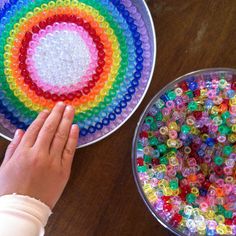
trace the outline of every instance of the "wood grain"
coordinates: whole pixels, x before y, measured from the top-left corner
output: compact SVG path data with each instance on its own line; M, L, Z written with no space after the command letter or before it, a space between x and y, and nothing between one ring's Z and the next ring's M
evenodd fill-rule
M186 73L203 68L216 67L236 67L236 4L234 0L161 0L147 0L152 13L156 28L158 43L157 63L155 73L149 90L142 104L128 122L112 135L100 142L77 151L74 162L70 181L62 197L57 205L46 229L46 236L77 236L106 235L110 236L117 235L142 235L157 235L166 236L171 234L160 225L148 211L137 191L133 178L131 168L131 150L133 134L137 123L142 112L153 96L164 86L169 82ZM2 140L0 144L2 156L8 142Z

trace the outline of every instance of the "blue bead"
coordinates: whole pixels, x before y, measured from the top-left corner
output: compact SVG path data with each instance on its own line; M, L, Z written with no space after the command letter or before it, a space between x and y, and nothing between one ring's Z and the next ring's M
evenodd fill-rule
M132 95L134 94L136 89L134 88L136 87L132 86L128 88L128 93Z
M135 72L134 74L134 78L138 80L141 78L141 73L139 72Z
M12 124L15 125L18 123L18 119L16 118L12 118L11 121Z
M129 25L129 27L132 33L133 32L137 32L137 26L133 23Z
M97 130L101 130L103 127L102 123L98 122L97 122L95 126Z
M135 67L138 72L139 70L139 72L143 70L143 66L142 63L137 63L136 67Z
M194 91L198 88L198 84L197 83L193 81L194 82L190 82L189 85L189 89L193 91Z
M114 113L110 113L108 117L110 119L108 120L114 121L116 119L116 115Z
M138 56L143 54L143 49L141 48L137 48L136 51L136 53Z
M137 63L145 61L144 60L142 56L138 56L136 59L136 61Z
M207 190L204 188L200 188L199 190L199 194L202 196L206 196L207 194Z
M127 104L127 102L123 100L119 102L120 107L122 108L126 108Z
M140 40L140 33L138 32L133 32L133 38L136 40Z
M109 125L110 121L108 118L105 118L102 120L102 124L106 126Z
M118 11L120 11L122 14L125 9L125 6L124 5L120 3L117 7Z
M114 110L115 114L119 115L120 113L121 115L122 109L121 108L117 106Z
M160 96L160 99L164 101L165 102L167 102L169 99L167 95L165 94L164 94Z
M134 79L131 81L131 85L135 87L136 87L140 84L139 83L138 79Z
M91 133L92 134L96 132L96 128L94 126L90 126L88 130L90 134Z
M129 16L129 17L126 18L126 21L129 25L134 23L134 19L133 18Z
M213 147L215 144L215 142L213 138L207 138L205 142L208 146Z
M88 132L87 129L83 128L80 130L80 135L82 136L86 136Z
M126 94L125 97L124 97L126 102L127 102L131 101L132 97L130 94Z

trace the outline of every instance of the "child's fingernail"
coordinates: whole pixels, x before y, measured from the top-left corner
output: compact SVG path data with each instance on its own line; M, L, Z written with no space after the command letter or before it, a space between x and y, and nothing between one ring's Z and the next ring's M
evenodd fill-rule
M56 106L60 107L64 107L65 106L64 102L61 102L61 101L57 103Z
M73 111L74 110L73 106L69 105L67 107L66 105L66 110L69 111Z
M14 138L17 138L19 135L21 131L20 129L17 129L14 135Z

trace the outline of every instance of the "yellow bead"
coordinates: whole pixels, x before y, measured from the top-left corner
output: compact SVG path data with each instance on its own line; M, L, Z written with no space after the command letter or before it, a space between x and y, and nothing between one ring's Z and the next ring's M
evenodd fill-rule
M227 231L227 229L225 225L223 224L219 224L216 228L216 232L221 235L225 235Z
M161 164L157 166L156 166L155 170L158 172L166 172L167 168L166 165L162 164Z
M167 142L167 146L171 148L175 148L177 145L177 141L174 139L168 139Z
M215 220L219 223L224 223L225 219L226 218L222 215L217 215L215 218Z
M197 196L199 196L199 192L198 188L194 187L191 188L191 193Z

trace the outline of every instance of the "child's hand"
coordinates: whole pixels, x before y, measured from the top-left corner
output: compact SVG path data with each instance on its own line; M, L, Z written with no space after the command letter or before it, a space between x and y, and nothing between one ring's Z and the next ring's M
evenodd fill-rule
M50 114L48 111L43 111L32 124L25 133L20 130L17 131L13 140L6 151L5 158L1 167L0 168L0 196L3 195L15 193L29 196L40 200L48 205L52 210L62 193L69 178L72 162L78 139L79 129L77 125L71 126L74 116L74 109L70 106L66 106L60 101L54 108Z

